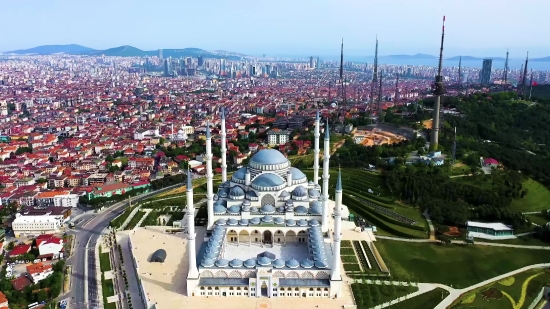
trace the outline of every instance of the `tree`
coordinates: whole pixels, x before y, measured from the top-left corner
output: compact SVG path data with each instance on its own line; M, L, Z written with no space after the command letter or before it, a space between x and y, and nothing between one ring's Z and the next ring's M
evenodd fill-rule
M43 178L41 178L37 180L37 183L41 184L46 183L47 183L47 179Z

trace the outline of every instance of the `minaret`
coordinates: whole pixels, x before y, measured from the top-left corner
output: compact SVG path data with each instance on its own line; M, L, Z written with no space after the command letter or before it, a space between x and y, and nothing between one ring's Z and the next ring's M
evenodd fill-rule
M444 40L444 29L445 17L444 15L443 20L440 53L438 71L435 81L432 93L436 96L436 101L434 105L433 119L432 130L432 134L429 147L430 151L436 151L438 148L438 141L440 125L440 110L441 96L445 94L446 90L443 82L442 71L442 67Z
M328 191L329 187L329 170L330 148L330 137L328 120L327 118L325 129L324 149L323 168L323 184L322 191L323 199L322 204L323 202L322 215L322 231L324 232L328 231L328 226L329 214L328 205L329 195Z
M226 108L222 107L221 120L221 148L222 164L221 169L222 167L222 183L225 183L227 180L227 170L226 155L227 151L226 146L226 135L225 114L225 109Z
M333 246L333 263L331 269L331 277L330 281L331 291L331 297L338 297L340 293L341 289L342 278L341 273L341 258L340 254L341 240L341 218L342 196L342 190L341 173L339 169L339 171L336 185L335 196L334 219Z
M371 109L371 113L374 108L374 99L375 95L376 87L378 83L378 40L376 36L375 56L373 66L373 75L371 83L370 100L371 105L370 103L369 109Z
M206 131L206 157L205 155L206 164L207 191L206 197L207 199L207 205L208 223L207 228L211 229L213 225L214 216L213 207L213 183L212 160L212 154L211 137L210 124L207 120Z
M188 168L187 179L187 190L186 194L187 198L187 223L188 235L187 237L188 241L187 248L189 264L189 269L187 277L187 295L190 296L192 295L198 283L198 279L199 275L196 263L197 257L196 253L195 236L194 215L193 194L192 177L191 172Z
M315 122L314 141L314 151L313 180L314 184L318 184L319 176L319 155L320 151L319 147L320 127L320 121L319 112L317 109Z

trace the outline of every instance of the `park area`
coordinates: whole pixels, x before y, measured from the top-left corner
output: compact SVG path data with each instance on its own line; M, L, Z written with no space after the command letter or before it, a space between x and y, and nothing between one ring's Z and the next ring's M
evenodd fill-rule
M413 282L434 283L440 283L456 288L465 288L496 276L530 265L549 262L548 255L541 250L524 249L475 245L459 245L455 244L445 245L437 243L418 243L378 239L376 243L376 247L383 258L392 275L401 278L410 278Z
M550 285L550 269L534 269L511 276L469 292L464 294L451 305L450 309L468 309L472 308L499 309L517 309L530 308L531 304L538 302L537 296L539 295L543 287Z
M394 199L381 174L361 169L341 168L342 175L343 197L343 204L347 206L352 214L362 217L377 227L377 233L381 235L411 238L428 238L428 232L427 222L418 209L413 207L401 204ZM338 169L331 169L329 181L329 196L334 196L334 191L338 173ZM313 169L307 169L303 171L309 179L313 178Z
M386 308L395 309L423 309L434 308L445 298L449 295L449 292L445 290L440 288L435 289L406 300L399 302Z
M541 211L550 208L547 201L550 201L550 190L542 185L542 184L532 179L528 179L522 183L524 190L527 190L527 194L522 198L513 200L511 204L511 210L519 212L530 212Z
M354 283L351 286L356 303L358 309L367 309L388 302L393 301L415 292L419 289L415 286L411 286L378 284Z

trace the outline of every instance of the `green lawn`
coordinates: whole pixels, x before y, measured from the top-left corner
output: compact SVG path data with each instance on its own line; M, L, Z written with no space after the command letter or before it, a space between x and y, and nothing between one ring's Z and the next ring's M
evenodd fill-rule
M550 243L546 242L534 237L533 235L525 235L527 236L522 236L515 239L500 240L496 241L483 240L483 241L487 242L491 242L509 244L518 245L539 246L550 246Z
M450 308L455 309L484 308L489 309L518 309L528 308L540 291L543 286L550 284L550 270L536 269L524 272L490 284L470 292L466 293L455 302ZM484 299L484 292L494 290L500 299L491 298L489 299ZM530 277L534 277L528 283L524 291L523 285ZM515 307L511 301L504 293L508 294L513 299ZM523 292L523 302L521 301Z
M386 308L395 309L428 309L435 308L443 299L450 294L445 290L440 288L437 288L433 290L395 304Z
M419 289L414 286L395 286L360 283L353 283L351 286L358 309L365 309L397 299L411 293L415 292Z
M542 226L548 222L550 222L550 219L546 218L543 214L530 214L525 216L532 222L538 225Z
M528 190L528 193L521 199L515 199L511 204L511 211L528 212L545 210L550 208L550 190L541 184L536 181L530 179L523 182L523 188Z
M445 245L430 243L417 243L377 239L376 247L390 270L391 275L400 278L410 278L414 281L429 283L440 283L459 288L464 288L488 279L528 265L550 262L550 257L538 250L469 245Z
M137 211L137 212L132 218L128 224L125 229L128 230L129 230L133 229L145 214L145 212L143 211Z
M99 258L100 256L100 266L101 272L111 271L111 266L109 256L109 252L102 252L104 253L100 253Z

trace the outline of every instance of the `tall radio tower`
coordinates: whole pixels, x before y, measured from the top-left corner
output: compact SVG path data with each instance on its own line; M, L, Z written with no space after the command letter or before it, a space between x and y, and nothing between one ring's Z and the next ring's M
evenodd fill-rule
M507 84L508 76L508 71L509 69L508 64L509 55L509 51L507 48L506 56L506 60L505 60L503 76L504 84L505 85Z
M529 52L527 52L527 55L524 67L523 66L523 70L522 85L521 83L522 89L522 93L525 97L526 93L526 89L527 83L526 85L527 80L528 64L528 56Z
M376 87L378 83L378 40L376 36L375 55L373 66L373 75L371 84L370 99L370 105L369 107L372 111L374 108L374 101L376 89Z
M444 33L445 15L443 18L442 32L441 39L440 55L439 59L438 72L437 76L435 77L435 81L432 92L436 96L436 100L434 106L433 118L432 131L432 135L430 143L430 150L433 151L437 150L438 146L438 141L440 125L440 112L441 96L445 94L446 90L443 81L443 77L441 76L442 68L443 53L444 41Z

